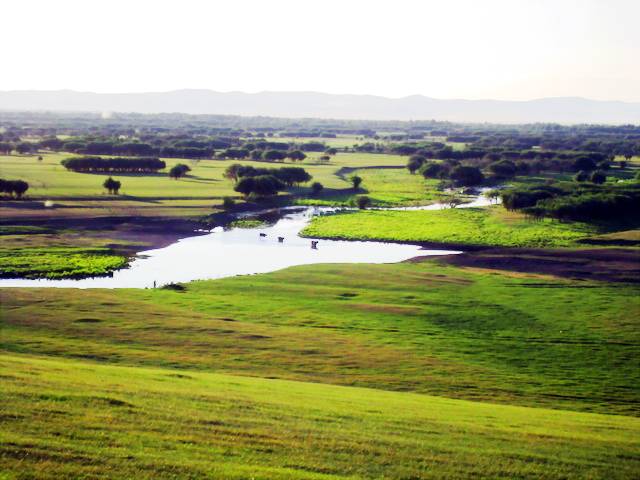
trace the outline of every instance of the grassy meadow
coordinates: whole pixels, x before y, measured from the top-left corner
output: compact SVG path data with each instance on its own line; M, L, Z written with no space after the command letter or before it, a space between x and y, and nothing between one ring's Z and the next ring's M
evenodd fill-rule
M576 247L578 241L600 233L596 226L577 222L564 223L550 219L538 220L527 219L523 214L506 211L501 205L487 208L466 208L462 209L397 211L367 211L349 212L315 217L310 225L304 229L303 234L312 237L342 239L369 239L373 240L423 242L464 245L504 246L509 247Z
M640 467L640 422L637 418L485 404L415 394L207 373L104 365L78 360L55 360L26 356L0 355L0 368L4 387L0 393L3 426L0 436L0 463L6 479L110 478L341 479L376 478L633 478Z
M166 290L117 290L3 289L2 349L14 353L62 357L120 364L209 371L415 392L479 401L638 415L640 340L637 327L640 309L640 293L638 285L572 281L515 273L487 272L441 265L433 261L384 265L321 265L296 267L268 274L189 283L183 293Z
M192 282L181 289L112 289L0 288L0 479L114 478L157 479L392 479L471 478L636 479L640 468L640 283L580 280L489 267L457 266L435 257L392 264L334 264L299 266L271 273ZM166 159L167 167L186 162L193 170L177 182L166 175L113 175L123 184L120 196L108 196L101 187L106 175L68 172L59 162L70 155L45 153L41 162L34 156L0 156L0 178L22 178L31 184L25 201L3 201L0 231L0 268L4 276L59 277L103 274L126 265L129 253L193 233L192 220L220 211L223 197L241 198L221 173L233 162L268 168L286 164L240 161ZM578 248L586 239L601 246L638 244L638 225L603 225L530 219L497 206L433 211L361 211L316 217L304 232L307 236L501 247ZM308 187L292 188L284 201L299 204L352 205L356 195L367 195L379 206L430 204L439 200L436 181L407 173L403 156L341 152L323 164L315 153L299 163L326 188L312 199ZM362 141L351 134L323 140L330 146L346 147ZM231 226L255 229L261 221L242 218ZM364 179L356 192L348 180L353 173Z

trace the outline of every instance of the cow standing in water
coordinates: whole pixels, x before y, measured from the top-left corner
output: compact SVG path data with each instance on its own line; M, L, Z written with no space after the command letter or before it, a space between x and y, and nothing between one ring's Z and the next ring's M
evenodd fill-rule
M265 233L259 233L259 236L261 237L265 237L268 235Z
M279 243L283 243L284 241L284 237L278 237L278 241Z
M311 248L313 249L317 249L318 241L316 240L312 240L311 243Z

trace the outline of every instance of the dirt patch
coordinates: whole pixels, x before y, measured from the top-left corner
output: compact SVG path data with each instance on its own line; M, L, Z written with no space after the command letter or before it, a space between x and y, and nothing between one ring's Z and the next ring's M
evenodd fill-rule
M547 275L564 278L617 282L640 283L640 250L632 249L600 249L588 250L532 249L500 249L496 248L448 256L436 257L435 261L446 264L477 269ZM413 261L425 261L430 257L421 257Z

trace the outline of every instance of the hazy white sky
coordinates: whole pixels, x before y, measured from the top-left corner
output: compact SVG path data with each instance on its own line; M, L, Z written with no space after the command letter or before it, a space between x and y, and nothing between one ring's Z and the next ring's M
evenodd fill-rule
M223 91L317 91L333 93L362 93L396 97L418 94L441 98L528 99L549 96L579 96L640 102L640 0L319 0L168 0L2 0L0 4L2 57L0 90L29 89L68 89L104 92L135 92L201 88Z

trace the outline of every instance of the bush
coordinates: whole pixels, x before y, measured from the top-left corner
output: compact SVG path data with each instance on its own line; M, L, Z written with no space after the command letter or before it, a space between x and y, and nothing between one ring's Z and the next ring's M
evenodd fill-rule
M358 196L356 200L356 204L359 209L365 209L370 206L372 202L370 198L367 196L362 195L364 196Z
M311 190L313 195L318 195L324 188L324 186L319 182L314 182L311 186Z

